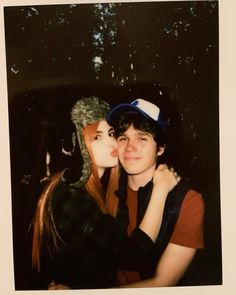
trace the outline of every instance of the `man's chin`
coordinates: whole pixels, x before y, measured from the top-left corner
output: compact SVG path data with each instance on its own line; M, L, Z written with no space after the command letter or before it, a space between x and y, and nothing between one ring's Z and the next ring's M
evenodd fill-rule
M124 168L124 169L128 175L137 175L141 174L141 171L140 171L136 169L128 169Z

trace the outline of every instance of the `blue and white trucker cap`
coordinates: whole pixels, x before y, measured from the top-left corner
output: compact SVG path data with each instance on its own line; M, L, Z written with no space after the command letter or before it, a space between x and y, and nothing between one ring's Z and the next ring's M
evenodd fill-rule
M136 99L136 100L130 103L122 103L117 105L111 109L107 116L107 120L108 124L112 126L120 115L125 112L130 112L135 111L141 113L142 115L148 119L154 120L155 122L159 123L158 120L160 116L160 109L154 104L146 100L142 99Z

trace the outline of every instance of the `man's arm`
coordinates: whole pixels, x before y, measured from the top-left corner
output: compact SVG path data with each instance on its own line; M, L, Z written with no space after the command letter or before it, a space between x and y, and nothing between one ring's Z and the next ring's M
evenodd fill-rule
M183 275L187 269L195 255L197 249L181 246L173 243L169 243L157 265L154 277L146 280L141 281L132 284L121 286L126 288L145 287L159 287L172 286L176 285Z
M160 260L156 268L155 274L152 278L134 283L132 284L120 286L124 288L149 287L161 287L172 286L176 285L183 275L194 257L195 253L196 253L196 249L182 246L171 243L169 243ZM56 285L52 284L52 286L49 286L49 290L62 289L70 289L66 286L60 285Z
M189 266L198 248L203 248L203 234L204 208L204 202L202 196L194 190L190 190L187 194L181 208L179 216L173 233L169 243L166 248L157 264L155 274L152 278L125 286L122 287L143 287L172 286L177 284Z

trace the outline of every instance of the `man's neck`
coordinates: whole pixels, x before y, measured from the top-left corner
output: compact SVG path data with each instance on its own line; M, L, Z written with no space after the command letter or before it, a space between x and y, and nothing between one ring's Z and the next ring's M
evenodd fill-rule
M128 185L132 190L137 191L140 187L144 187L153 177L155 171L155 167L154 165L146 171L140 174L134 175L128 175Z

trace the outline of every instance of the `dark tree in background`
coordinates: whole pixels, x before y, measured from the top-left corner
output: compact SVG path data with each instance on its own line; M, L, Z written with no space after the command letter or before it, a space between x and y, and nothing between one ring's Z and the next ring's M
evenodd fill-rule
M69 112L75 101L81 97L94 94L114 104L118 102L132 100L139 97L145 98L157 103L166 111L166 117L170 132L169 152L167 151L169 162L175 166L183 177L189 179L193 186L203 194L206 206L205 229L205 249L199 251L182 284L187 285L215 285L222 284L221 255L220 208L219 147L218 48L218 1L179 1L175 2L154 2L56 5L4 7L10 134L12 190L12 202L15 284L16 290L39 289L43 286L31 269L31 230L30 226L38 197L48 177L55 172L69 165L72 161L62 151L62 146L67 152L71 147L71 135L73 128L70 121Z

